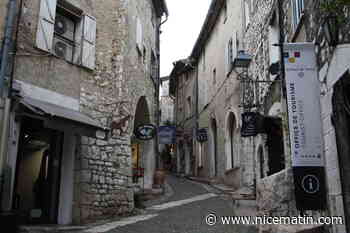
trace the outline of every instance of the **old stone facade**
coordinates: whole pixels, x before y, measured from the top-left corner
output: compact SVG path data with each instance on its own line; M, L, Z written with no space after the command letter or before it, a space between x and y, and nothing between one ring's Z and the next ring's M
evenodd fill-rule
M161 78L160 93L160 100L161 120L161 124L166 124L164 123L169 122L173 123L174 111L174 101L172 97L170 96L169 91L169 83L170 85L169 77L163 77Z
M269 163L270 157L268 137L262 135L255 138L256 145L255 150L256 157L257 203L261 215L284 216L296 216L300 213L296 210L295 202L289 145L289 135L286 114L286 97L282 95L283 90L281 81L269 73L269 68L272 63L280 61L279 48L272 45L283 41L291 43L296 42L316 42L316 51L319 74L321 98L321 115L322 119L325 145L326 171L328 207L325 211L307 213L314 216L348 216L346 201L343 205L343 198L347 201L348 195L341 187L346 187L345 180L348 173L341 169L343 161L337 151L337 144L334 125L342 124L334 120L335 124L331 124L332 109L334 109L332 98L334 92L333 85L342 77L348 68L349 64L340 61L338 52L347 50L347 24L342 24L339 37L341 44L335 48L330 46L326 41L322 25L328 12L322 9L321 1L304 1L302 6L303 12L299 17L299 21L296 20L296 13L292 10L297 1L282 1L282 11L277 10L279 1L266 1L257 3L253 1L249 6L251 14L245 30L244 38L246 50L252 55L253 59L249 69L249 76L255 79L273 81L259 85L261 106L258 111L266 116L280 118L283 122L284 150L283 167L272 175L271 171L273 164ZM327 229L331 232L347 232L344 225L333 225ZM285 38L280 41L280 28L282 24ZM329 72L331 66L340 68L336 73ZM270 232L279 232L275 229L270 228ZM278 21L281 13L283 22ZM341 105L337 104L337 108L342 109ZM341 177L341 171L346 176ZM344 121L342 127L346 127ZM331 85L329 80L333 80ZM343 218L348 221L348 217Z
M254 186L253 152L249 139L240 138L240 101L238 73L233 71L231 61L236 55L238 50L243 49L242 28L244 14L242 2L228 1L213 1L200 34L189 58L189 69L184 69L180 66L175 65L171 77L177 80L173 82L174 94L177 98L184 98L182 92L184 88L189 89L194 94L192 112L192 126L184 129L195 133L196 129L205 129L208 136L208 141L200 142L196 141L196 135L192 133L193 145L193 159L195 163L192 173L204 178L208 178L227 183L236 189ZM175 105L175 111L180 111L180 105ZM181 122L176 118L177 123Z
M304 214L316 217L321 216L343 216L348 225L335 225L324 227L327 232L347 232L349 222L348 165L348 133L349 117L347 113L347 97L343 95L348 90L349 56L348 20L348 7L342 10L342 23L339 27L339 45L331 46L326 40L323 24L328 13L322 6L321 1L302 1L286 0L252 1L248 0L236 1L213 1L199 37L189 58L176 63L171 75L171 92L176 98L175 113L177 125L181 125L179 113L185 104L188 93L195 95L191 116L196 118L185 130L193 132L198 129L207 129L209 141L200 143L196 141L196 136L192 134L193 144L193 159L195 163L192 174L203 177L211 178L232 185L235 189L248 188L256 193L257 214L269 216L297 216L301 213L296 209L290 147L286 99L285 92L279 72L270 72L273 64L281 61L281 50L276 44L283 42L291 43L298 42L314 42L320 81L322 127L323 132L327 191L327 208L323 211L308 211ZM254 137L241 138L240 133L243 110L258 112L269 121L268 130ZM231 67L226 69L226 48L233 50L230 62L235 61L237 51L242 50L252 57L246 74L244 69ZM252 98L252 105L247 109L242 108L242 93L248 93ZM259 226L261 232L282 232L280 226ZM253 86L244 86L236 77L242 78L242 74L255 82ZM285 226L284 232L300 232L307 226ZM234 42L230 44L230 37ZM178 153L185 153L178 149Z
M57 196L50 201L58 202L59 209L49 208L49 222L63 224L87 222L132 211L134 207L134 187L141 183L133 183L132 157L131 146L133 142L133 129L141 123L156 123L157 111L157 88L159 76L159 41L161 18L167 11L165 1L115 1L109 0L101 2L78 0L59 0L48 4L39 0L30 1L24 0L18 6L19 24L14 69L14 82L21 95L19 102L28 97L34 100L27 107L41 110L55 118L45 105L63 114L57 116L63 118L61 127L54 122L48 127L45 118L43 130L52 127L58 135L62 132L63 153L56 179L60 189ZM140 155L145 162L145 177L143 186L152 187L155 162L154 143L150 142L151 146L141 147ZM24 121L18 121L16 116L13 129L19 142L18 149L9 149L17 157L17 150L23 153L21 128L28 127ZM8 200L8 209L12 209L13 193L10 191L2 198ZM67 53L61 58L60 51L73 48L72 58ZM71 121L80 121L76 119L82 119L77 129L69 125ZM20 209L29 215L34 206ZM49 14L53 21L40 21ZM16 166L16 160L9 162L8 166ZM11 181L12 189L16 190L15 183ZM43 103L39 106L34 104L37 100ZM52 34L44 34L52 29ZM82 42L78 37L82 32ZM49 149L53 153L51 143ZM30 117L26 112L25 118ZM83 125L88 122L88 126Z

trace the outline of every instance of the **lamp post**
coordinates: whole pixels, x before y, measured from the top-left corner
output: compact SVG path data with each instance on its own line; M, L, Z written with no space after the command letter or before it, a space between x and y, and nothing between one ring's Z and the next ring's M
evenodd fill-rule
M327 41L330 46L335 47L338 45L339 41L339 25L337 16L333 14L329 14L325 19L322 26L325 37Z

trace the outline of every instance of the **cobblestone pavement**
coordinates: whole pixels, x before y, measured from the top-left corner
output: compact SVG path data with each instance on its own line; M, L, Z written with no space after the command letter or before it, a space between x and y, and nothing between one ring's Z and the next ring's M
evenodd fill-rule
M234 213L234 208L233 201L224 195L220 195L217 191L207 186L190 181L186 179L169 175L166 182L171 186L172 192L171 196L158 202L153 202L151 207L147 208L142 215L133 217L117 222L108 224L89 230L90 233L100 233L104 232L111 233L253 233L257 232L254 228L245 226L229 225L224 225L219 222L213 226L206 225L205 217L209 214L214 213L218 216L232 216Z

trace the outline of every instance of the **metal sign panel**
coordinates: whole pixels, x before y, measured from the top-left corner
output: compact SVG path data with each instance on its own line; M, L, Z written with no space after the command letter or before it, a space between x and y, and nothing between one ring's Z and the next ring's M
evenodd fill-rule
M174 126L160 126L158 130L159 144L175 144L176 142L176 127Z
M208 140L208 136L206 128L200 128L202 129L198 129L197 134L197 141L200 142L206 142Z
M316 64L315 49L313 43L293 43L284 45L284 53L283 55L285 63L286 81L286 86L288 106L289 131L291 144L292 162L294 177L297 206L298 209L323 209L326 202L324 175L324 149L322 133L322 126L320 102L320 90L318 80L318 72Z
M262 116L257 112L246 112L242 114L242 119L241 136L244 137L256 136L259 133L263 132L263 116Z
M156 127L154 125L150 124L146 124L144 125L140 125L135 129L134 133L136 137L137 138L141 140L149 140L153 139L156 133Z

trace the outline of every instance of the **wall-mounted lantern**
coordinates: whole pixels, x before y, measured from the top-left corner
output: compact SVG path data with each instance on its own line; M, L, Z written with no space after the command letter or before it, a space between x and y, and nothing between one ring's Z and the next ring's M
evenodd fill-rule
M248 68L251 61L252 60L251 55L247 54L246 54L244 50L239 50L237 56L234 60L233 63L233 68Z
M337 46L339 42L339 27L337 15L331 14L326 17L325 18L322 26L324 31L325 37L329 45L333 47Z

